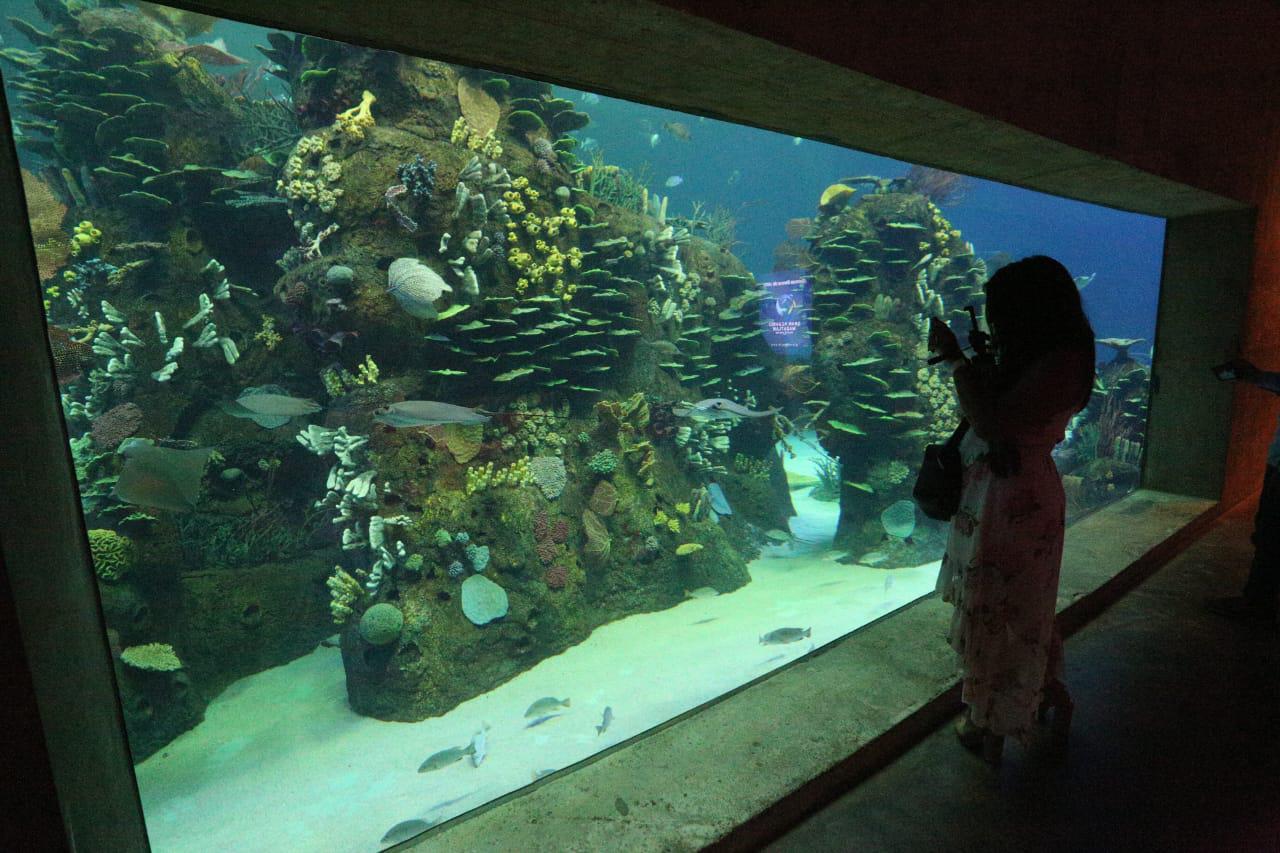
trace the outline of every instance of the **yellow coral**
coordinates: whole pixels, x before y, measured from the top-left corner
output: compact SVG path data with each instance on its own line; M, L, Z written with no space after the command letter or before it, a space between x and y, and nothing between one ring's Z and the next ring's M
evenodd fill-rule
M354 140L363 140L365 128L374 126L374 120L371 113L371 106L377 100L372 92L366 90L362 92L361 102L355 106L338 114L335 119L334 128L349 139Z
M661 527L666 525L669 519L665 511L658 509L655 512L653 520L655 527Z
M675 505L675 510L680 514L687 517L691 511L691 506L689 502L681 502L676 504Z
M371 355L366 354L363 363L359 366L355 384L362 385L374 385L378 382L379 376L379 369Z
M260 342L269 351L274 350L275 347L282 342L283 338L275 329L275 320L269 315L263 314L261 317L261 325L260 329L254 336L254 340Z
M678 534L681 529L681 525L679 519L675 518L669 518L667 522L667 528L672 533Z

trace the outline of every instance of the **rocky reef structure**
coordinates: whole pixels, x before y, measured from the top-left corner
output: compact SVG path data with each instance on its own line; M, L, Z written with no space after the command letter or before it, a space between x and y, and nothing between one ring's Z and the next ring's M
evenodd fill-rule
M580 162L573 136L590 118L544 84L302 36L272 33L261 49L287 97L218 71L228 56L194 41L207 20L41 1L42 26L18 24L35 48L0 51L12 68L46 298L78 476L94 544L134 756L141 759L199 720L204 704L234 679L293 659L338 630L352 708L383 719L414 720L446 711L629 614L677 605L691 588L730 591L750 581L745 562L792 511L775 439L787 428L781 419L704 422L674 414L680 406L714 395L761 409L782 401L774 357L751 322L758 290L738 259L666 215L667 203L617 168ZM199 450L208 463L194 503L164 497L170 454L145 453L150 479L120 489L142 448ZM385 413L404 400L445 402L465 416L389 426Z
M921 517L909 537L899 536L884 520L889 509L903 514L925 444L945 441L960 416L946 367L929 367L926 341L930 317L943 319L963 334L970 324L968 308L981 317L988 267L945 217L935 201L954 201L964 192L957 176L917 167L902 178L850 177L828 187L819 200L816 217L788 222L786 247L779 262L804 269L813 280L815 338L812 362L806 369L788 365L777 377L793 399L802 398L825 450L839 462L841 513L836 542L862 562L883 567L920 564L939 557L946 528ZM1099 367L1093 401L1077 418L1056 455L1063 470L1073 517L1136 488L1146 417L1149 371L1128 355L1133 339L1100 339L1115 357Z

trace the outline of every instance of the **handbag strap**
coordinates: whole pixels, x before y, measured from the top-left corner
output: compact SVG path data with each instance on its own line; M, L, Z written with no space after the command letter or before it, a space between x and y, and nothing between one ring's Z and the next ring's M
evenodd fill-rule
M948 449L957 449L971 426L967 419L962 419L950 438L945 443L944 447Z

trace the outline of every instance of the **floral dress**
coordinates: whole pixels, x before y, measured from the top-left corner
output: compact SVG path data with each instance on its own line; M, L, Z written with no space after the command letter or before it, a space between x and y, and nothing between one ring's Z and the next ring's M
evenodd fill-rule
M953 519L938 582L939 593L955 607L948 640L961 659L963 698L975 723L999 735L1023 737L1029 732L1045 683L1061 677L1061 639L1054 624L1065 520L1065 495L1051 453L1078 407L1079 395L1067 390L1077 386L1079 373L1067 355L1057 362L1042 362L1029 368L1014 387L989 403L1004 428L1003 440L1017 446L1018 472L1004 478L994 475L989 464L989 444L971 428L960 446L964 470L960 507ZM1064 393L1075 400L1063 406Z

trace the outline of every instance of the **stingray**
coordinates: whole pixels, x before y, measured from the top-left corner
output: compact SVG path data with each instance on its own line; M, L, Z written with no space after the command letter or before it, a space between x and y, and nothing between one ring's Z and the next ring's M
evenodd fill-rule
M123 502L175 512L193 511L199 497L204 470L213 452L212 448L185 450L158 447L142 442L127 443L120 452L126 460L114 490L115 496Z

